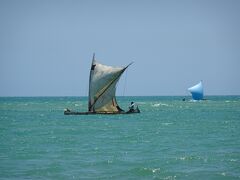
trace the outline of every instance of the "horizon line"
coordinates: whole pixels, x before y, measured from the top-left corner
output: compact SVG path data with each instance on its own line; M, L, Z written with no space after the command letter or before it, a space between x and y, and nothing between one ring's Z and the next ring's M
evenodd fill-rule
M89 97L87 96L68 96L70 95L64 96L55 96L49 95L41 96L43 95L38 96L38 95L36 96L0 96L0 98L36 98L40 97L38 98L51 97ZM191 97L191 95L129 95L125 96L115 96L118 97L155 97L153 96L158 97ZM205 97L214 96L240 96L240 94L236 94L228 95L221 94L217 95L204 95Z

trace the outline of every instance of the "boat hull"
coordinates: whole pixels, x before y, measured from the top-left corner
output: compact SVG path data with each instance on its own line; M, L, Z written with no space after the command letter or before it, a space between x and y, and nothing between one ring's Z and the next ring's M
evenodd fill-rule
M64 111L64 115L95 115L99 114L104 115L112 115L127 114L140 113L140 110L138 109L136 109L132 111L126 111L128 112L123 111L117 112L79 112L75 111L67 110Z

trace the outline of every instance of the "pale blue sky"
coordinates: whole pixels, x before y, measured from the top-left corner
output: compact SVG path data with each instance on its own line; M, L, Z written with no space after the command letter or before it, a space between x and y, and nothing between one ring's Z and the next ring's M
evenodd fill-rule
M240 0L168 0L164 1L158 0L77 0L0 0L0 96L87 96L89 72L93 52L96 52L96 59L105 64L117 66L123 66L133 61L134 63L123 76L118 86L117 95L188 95L187 88L203 80L206 95L240 95Z

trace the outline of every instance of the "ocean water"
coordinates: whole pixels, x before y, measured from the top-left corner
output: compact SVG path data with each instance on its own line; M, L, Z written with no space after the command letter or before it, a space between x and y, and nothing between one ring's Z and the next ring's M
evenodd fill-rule
M240 179L240 96L209 96L206 101L195 102L191 101L182 101L182 97L118 97L118 102L123 109L127 109L131 101L136 102L141 110L141 114L119 115L95 115L67 116L63 115L63 109L67 107L74 110L87 111L87 97L28 97L0 98L0 179L218 179Z

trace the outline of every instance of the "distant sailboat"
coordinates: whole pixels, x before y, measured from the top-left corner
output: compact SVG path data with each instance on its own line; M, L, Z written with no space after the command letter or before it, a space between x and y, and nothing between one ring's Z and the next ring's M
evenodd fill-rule
M118 104L115 96L116 90L116 85L118 81L123 73L132 63L125 67L114 67L108 66L101 64L95 60L95 55L93 55L92 65L91 65L89 81L88 110L87 112L75 112L68 109L67 108L64 112L65 115L76 115L99 114L123 114L136 113L140 113L140 111L137 107L126 112L120 108Z
M188 88L188 91L192 94L192 98L195 100L203 100L203 85L201 80L200 82L192 87Z

